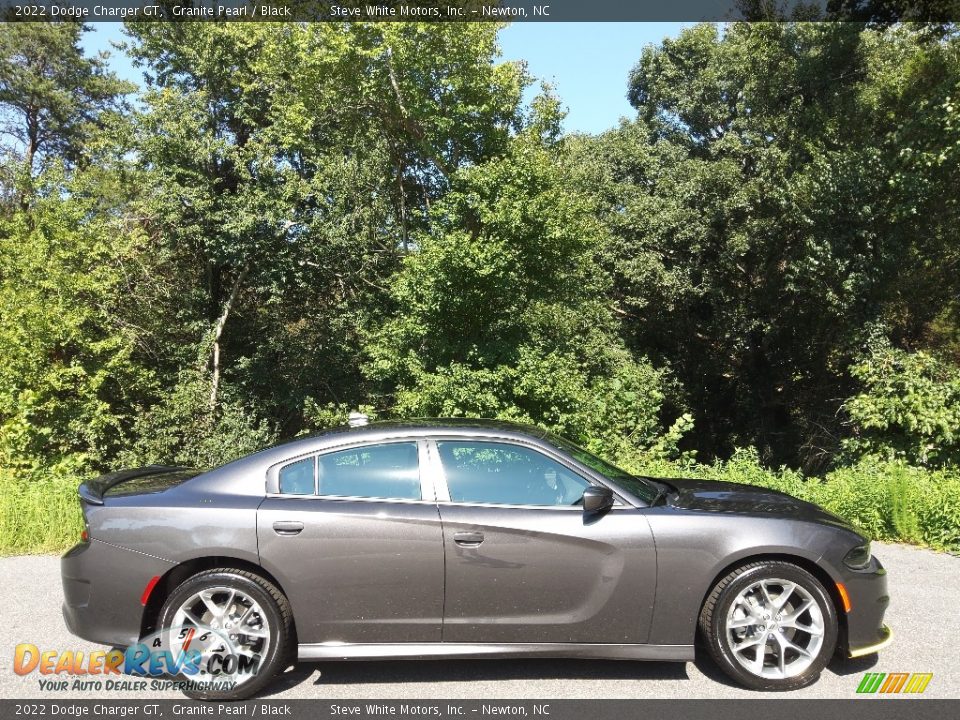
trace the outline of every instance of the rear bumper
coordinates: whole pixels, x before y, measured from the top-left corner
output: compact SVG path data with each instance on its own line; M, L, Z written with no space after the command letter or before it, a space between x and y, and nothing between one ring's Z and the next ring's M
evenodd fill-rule
M134 644L139 640L143 610L140 600L145 587L152 577L164 574L173 567L172 563L94 540L76 545L61 557L61 571L64 599L62 608L65 624L71 633L83 639L100 644L124 647Z

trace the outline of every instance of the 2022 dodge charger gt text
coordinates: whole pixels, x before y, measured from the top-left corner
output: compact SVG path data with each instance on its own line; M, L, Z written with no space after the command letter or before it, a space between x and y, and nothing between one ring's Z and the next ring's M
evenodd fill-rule
M882 620L888 601L885 573L862 534L819 507L773 491L728 483L632 476L563 439L535 428L491 421L427 420L343 428L266 449L208 472L156 466L107 475L81 485L79 492L86 525L82 541L62 558L65 621L73 633L92 641L122 647L162 647L173 657L191 656L195 682L182 684L189 696L210 699L249 698L294 660L402 658L561 657L693 661L698 631L713 658L729 676L747 688L784 691L814 682L835 651L854 657L875 652L892 637Z

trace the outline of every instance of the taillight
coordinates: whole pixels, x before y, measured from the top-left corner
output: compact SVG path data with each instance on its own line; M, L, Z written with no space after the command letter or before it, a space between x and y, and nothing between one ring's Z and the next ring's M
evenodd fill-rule
M88 532L85 528L81 533L80 537L81 541L85 543L89 541L89 536Z

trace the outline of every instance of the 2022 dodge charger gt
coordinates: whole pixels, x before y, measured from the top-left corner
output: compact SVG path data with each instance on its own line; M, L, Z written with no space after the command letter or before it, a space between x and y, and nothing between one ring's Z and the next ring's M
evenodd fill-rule
M864 537L837 516L782 493L741 485L683 479L663 480L633 476L559 437L531 427L488 421L428 420L348 427L272 447L208 472L156 466L106 475L79 488L86 527L83 539L62 558L65 623L81 638L125 648L164 648L177 676L193 678L180 686L192 697L217 700L250 697L295 660L404 658L561 657L693 661L697 634L726 674L749 689L786 690L813 683L835 651L854 657L875 652L891 640L882 619L888 602L885 573Z

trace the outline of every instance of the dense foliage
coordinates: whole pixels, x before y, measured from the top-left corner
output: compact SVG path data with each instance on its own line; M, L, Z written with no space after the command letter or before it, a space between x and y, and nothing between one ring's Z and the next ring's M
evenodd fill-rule
M563 135L561 103L547 87L527 106L522 100L532 81L521 63L500 62L496 24L129 24L126 51L145 76L140 89L112 77L102 57L84 57L81 25L7 25L0 39L0 478L5 488L0 545L8 549L53 548L62 536L29 537L24 523L47 497L63 528L72 527L70 488L82 474L148 461L212 466L284 437L338 423L354 408L382 417L495 416L545 425L641 471L698 474L780 487L852 518L875 534L955 548L960 542L960 237L960 37L953 26L766 23L697 26L642 52L624 87L637 116L598 136Z
M548 425L562 433L588 441L609 453L627 439L639 446L649 446L656 438L662 401L662 374L625 350L605 297L609 282L593 259L603 236L589 197L571 184L563 167L563 145L553 141L553 103L543 97L531 126L519 134L502 157L459 172L444 199L433 207L431 230L416 237L418 252L408 255L391 293L396 311L368 338L369 374L395 393L393 412L407 416L454 416L499 417Z
M923 351L911 353L885 347L872 353L851 368L851 373L862 385L862 391L848 400L844 407L854 431L843 442L846 449L855 455L866 454L904 460L921 466L960 465L960 368Z
M614 298L627 314L623 329L630 346L672 369L682 388L681 401L693 411L702 432L693 443L708 456L726 456L737 446L756 445L766 461L822 469L831 465L845 433L837 411L844 398L864 389L851 369L879 333L906 350L924 343L938 315L955 325L960 276L957 272L960 170L960 43L923 28L864 29L856 24L737 24L724 30L705 24L644 52L630 79L629 96L638 111L637 119L584 145L588 177L600 190L611 235L604 258L615 283Z

